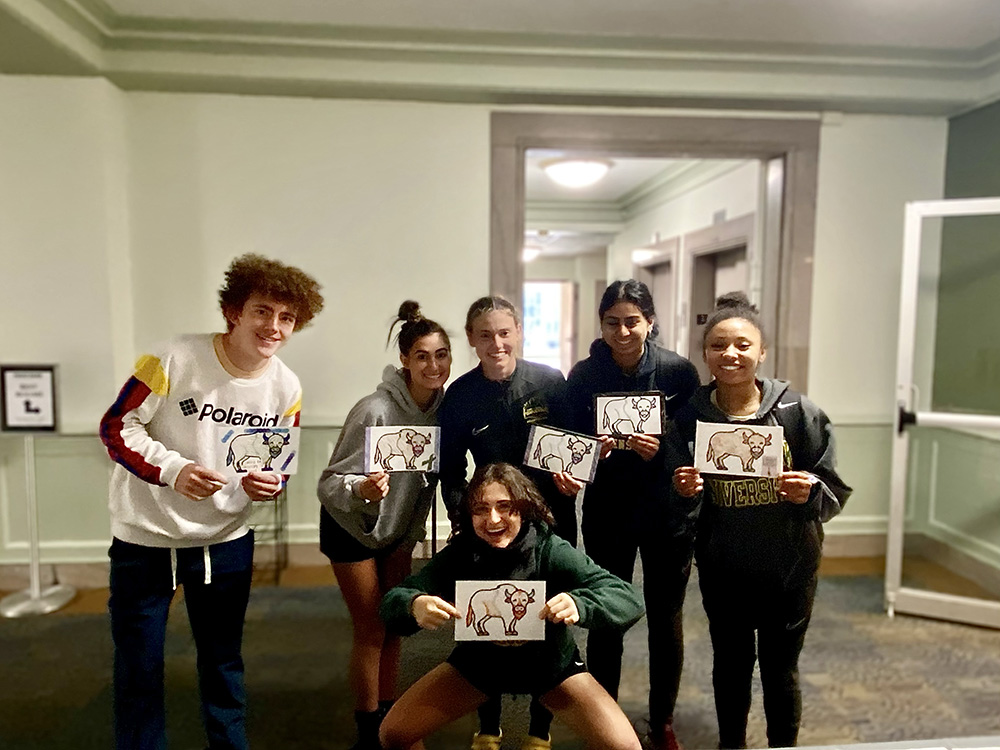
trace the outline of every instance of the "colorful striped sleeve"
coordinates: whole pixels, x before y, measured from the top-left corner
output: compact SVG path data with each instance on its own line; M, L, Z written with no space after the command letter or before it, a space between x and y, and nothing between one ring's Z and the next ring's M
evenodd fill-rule
M183 466L190 462L150 436L146 427L169 392L169 381L159 358L145 354L137 362L133 376L126 382L115 401L103 416L100 425L100 436L111 458L141 480L163 487L171 484Z

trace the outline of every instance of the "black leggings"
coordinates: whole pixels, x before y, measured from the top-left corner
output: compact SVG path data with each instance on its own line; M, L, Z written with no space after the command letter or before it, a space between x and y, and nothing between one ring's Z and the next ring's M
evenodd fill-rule
M654 522L636 524L641 530L629 533L619 523L601 523L584 515L583 531L585 550L595 562L624 580L631 582L637 554L641 557L643 569L643 589L647 615L650 689L649 696L650 721L653 726L662 725L672 720L682 672L684 648L682 620L682 609L691 568L692 544L689 538L665 536L663 524ZM617 700L621 674L624 633L617 629L590 629L587 642L587 666L597 681Z
M759 663L769 747L793 747L796 743L801 717L801 698L798 663L810 617L816 584L815 579L796 591L769 596L761 592L754 598L746 586L727 592L718 586L711 573L701 570L700 581L713 647L713 683L721 749L746 748L746 731L751 698L752 677L755 661Z

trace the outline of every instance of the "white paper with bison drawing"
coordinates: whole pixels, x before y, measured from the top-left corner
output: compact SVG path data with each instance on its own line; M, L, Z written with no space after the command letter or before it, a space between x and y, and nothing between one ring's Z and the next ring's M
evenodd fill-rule
M415 426L397 425L395 426L371 426L366 428L364 463L366 473L385 472L438 472L440 467L440 426Z
M602 444L592 436L560 430L542 425L533 425L530 430L528 443L523 463L527 466L544 470L553 473L567 472L576 479L588 483L593 481Z
M664 430L664 398L661 392L643 392L641 393L605 393L595 395L595 431L597 435L627 436L634 434L661 435Z
M297 473L300 437L300 427L256 427L240 429L219 428L219 440L227 446L225 466L217 468L225 474L240 476L252 471L272 471L282 474L288 475Z
M702 473L719 475L740 476L777 477L783 469L783 429L779 426L755 425L744 425L737 423L709 423L698 421L694 450L696 468Z
M545 621L538 617L546 602L545 581L456 581L456 607L461 615L455 626L455 641L489 641L493 642L543 640L545 635Z

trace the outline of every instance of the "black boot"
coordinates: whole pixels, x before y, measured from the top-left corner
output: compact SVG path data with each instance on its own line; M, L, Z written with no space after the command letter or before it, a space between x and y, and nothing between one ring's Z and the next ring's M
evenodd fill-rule
M350 750L381 750L379 739L379 728L384 714L378 709L374 711L355 711L355 719L358 731L358 741Z

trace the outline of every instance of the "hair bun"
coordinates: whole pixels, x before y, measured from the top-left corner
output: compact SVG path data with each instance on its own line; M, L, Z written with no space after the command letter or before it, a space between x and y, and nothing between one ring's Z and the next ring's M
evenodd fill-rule
M400 305L397 316L398 320L410 323L418 321L422 319L423 315L420 310L420 306L418 302L411 300L407 300Z
M719 296L716 300L715 310L746 308L756 313L759 312L756 306L752 304L746 294L742 291L732 291Z

